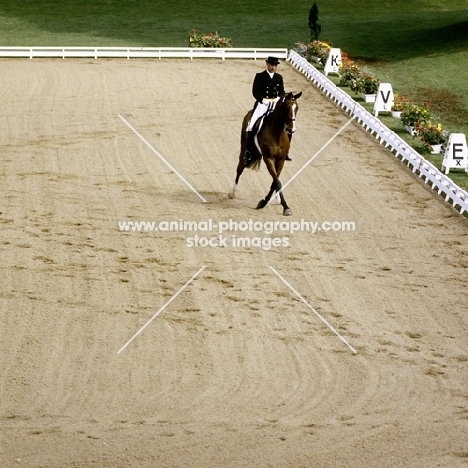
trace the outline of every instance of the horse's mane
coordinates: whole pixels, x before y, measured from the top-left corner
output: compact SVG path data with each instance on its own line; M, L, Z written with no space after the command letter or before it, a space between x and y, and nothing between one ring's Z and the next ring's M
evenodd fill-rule
M294 99L293 98L293 94L294 93L290 92L289 93L285 93L280 96L280 99L276 104L273 109L270 110L264 117L262 128L259 130L262 131L265 126L268 122L268 121L272 119L275 114L275 110L279 115L279 109L283 106L286 101Z

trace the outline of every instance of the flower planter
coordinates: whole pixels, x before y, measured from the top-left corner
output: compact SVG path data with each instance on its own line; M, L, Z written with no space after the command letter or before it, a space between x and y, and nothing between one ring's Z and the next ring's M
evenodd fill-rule
M442 144L437 144L435 145L430 145L431 149L431 154L440 154L442 149Z
M413 136L416 134L416 131L415 131L413 126L405 125L405 128L408 133Z
M366 102L375 102L376 98L376 94L366 94L362 93L362 97L365 103Z
M396 118L400 118L401 116L402 111L392 111L392 116Z

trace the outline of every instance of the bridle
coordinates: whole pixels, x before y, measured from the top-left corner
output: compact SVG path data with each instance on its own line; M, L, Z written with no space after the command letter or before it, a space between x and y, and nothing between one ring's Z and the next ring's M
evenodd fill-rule
M295 114L294 110L292 113L293 117L289 118L284 118L284 122L285 130L291 123L296 121ZM286 102L286 101L290 101L291 102L291 106L293 106L296 101L293 96L291 99L286 100L286 95L284 98L283 96L282 102L283 106ZM288 132L293 133L292 129Z

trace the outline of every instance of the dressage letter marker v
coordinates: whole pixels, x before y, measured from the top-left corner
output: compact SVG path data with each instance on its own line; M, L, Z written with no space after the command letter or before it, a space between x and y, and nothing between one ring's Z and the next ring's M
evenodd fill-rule
M197 273L196 273L172 296L169 301L168 301L140 328L138 332L135 333L131 339L127 341L127 343L116 353L119 354L140 334L159 314L179 295L203 270L206 267L204 266L199 269Z
M283 282L287 286L316 314L322 322L324 322L331 331L338 336L339 339L344 342L353 353L357 355L357 351L340 335L338 331L334 328L305 300L287 281L271 266L268 266Z
M164 163L184 182L202 201L206 203L208 201L194 188L193 188L191 184L184 178L182 176L162 155L149 144L149 143L123 116L119 114L118 115L125 124L145 143Z

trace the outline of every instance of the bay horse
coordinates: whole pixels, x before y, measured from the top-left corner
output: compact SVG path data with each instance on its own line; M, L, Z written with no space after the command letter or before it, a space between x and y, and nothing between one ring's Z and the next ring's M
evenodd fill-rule
M240 177L246 167L252 169L259 170L262 158L273 180L269 191L265 198L259 201L256 209L260 209L265 207L271 199L274 193L280 191L279 195L283 209L283 215L287 216L292 214L292 210L288 207L281 189L282 185L279 179L284 163L290 147L290 135L296 131L295 121L298 108L297 99L302 95L302 91L295 95L290 91L289 93L282 95L276 104L272 112L268 113L263 117L264 121L262 127L256 137L261 155L259 159L246 162L244 159L244 154L247 142L247 134L246 129L253 111L253 109L248 112L243 119L241 135L241 146L237 168L237 173L234 185L229 195L229 198L235 198L235 194Z

